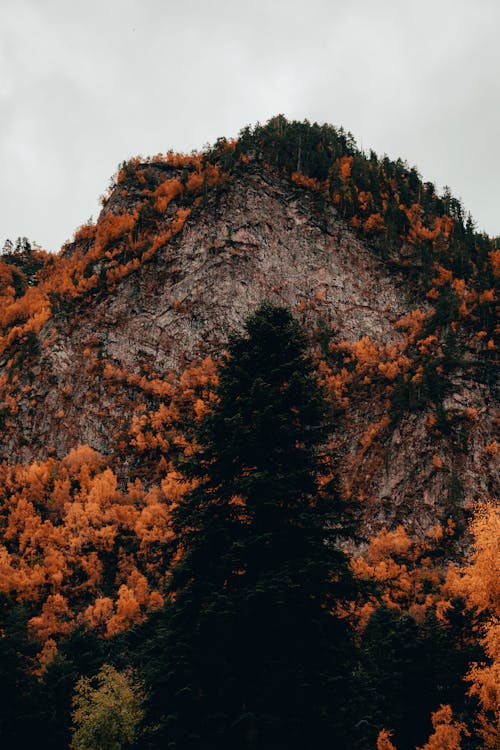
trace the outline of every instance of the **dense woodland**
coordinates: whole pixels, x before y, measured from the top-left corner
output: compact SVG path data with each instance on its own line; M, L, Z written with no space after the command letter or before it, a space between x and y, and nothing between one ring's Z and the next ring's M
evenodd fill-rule
M6 460L0 467L0 731L4 747L97 748L350 748L362 750L469 750L500 747L500 515L494 495L488 493L469 508L456 470L435 452L434 470L450 472L442 520L418 536L399 525L368 536L363 518L366 501L358 467L370 450L379 462L385 433L410 411L425 412L430 435L451 436L458 452L467 450L467 432L479 417L470 407L452 421L442 405L457 367L468 368L473 379L494 389L497 372L499 250L497 242L476 231L471 217L448 191L441 195L408 164L359 151L351 135L333 127L287 121L280 115L265 125L245 128L234 141L221 140L201 154L137 158L123 164L109 187L98 222L82 226L57 256L32 246L25 238L6 243L0 262L0 425L5 439L16 430L17 419L33 420L40 405L33 397L33 363L60 330L74 326L82 309L116 292L121 282L154 260L212 200L216 204L236 176L258 170L289 180L290 190L311 195L318 224L332 210L389 268L415 290L415 308L397 322L401 343L380 347L366 336L354 341L340 340L316 311L318 298L293 311L265 303L245 321L245 328L211 356L187 364L182 374L148 371L132 373L103 358L97 338L89 337L83 353L89 373L124 406L133 403L133 418L116 431L116 456L102 456L90 445L77 445L63 457L47 448L45 459L27 464ZM350 474L340 482L336 434L353 401L378 397L382 417L368 428L350 462ZM484 466L498 464L499 445L494 439L483 448ZM120 462L130 468L125 482Z

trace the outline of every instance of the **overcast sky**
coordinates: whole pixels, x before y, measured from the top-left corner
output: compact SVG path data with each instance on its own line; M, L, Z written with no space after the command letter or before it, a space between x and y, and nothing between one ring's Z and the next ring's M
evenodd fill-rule
M500 151L500 0L228 0L0 0L0 242L23 235L54 251L92 214L97 217L99 199L120 162L136 154L149 155L170 150L192 151L222 135L234 137L242 126L282 113L291 118L331 123L351 131L361 146L395 158L401 156L441 188L446 183L472 213L480 230L500 235L499 197Z

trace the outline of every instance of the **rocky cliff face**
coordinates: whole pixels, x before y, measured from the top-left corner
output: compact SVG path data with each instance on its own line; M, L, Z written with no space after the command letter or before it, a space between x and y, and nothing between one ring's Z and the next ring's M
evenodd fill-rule
M320 374L337 410L331 448L338 453L344 488L364 504L367 530L403 523L417 533L424 533L439 520L462 518L463 509L498 492L498 460L495 445L497 403L491 378L478 364L473 335L457 333L457 353L446 374L447 386L439 401L433 396L416 407L393 407L402 375L418 384L418 369L435 342L421 343L409 331L404 318L417 308L425 318L432 304L394 265L382 260L342 217L334 205L319 205L317 193L250 159L234 170L230 178L196 199L181 229L111 284L97 286L64 305L47 291L53 310L44 324L29 337L30 346L12 364L12 351L7 348L0 360L4 386L4 424L0 456L7 462L31 463L51 455L62 457L78 444L87 444L106 457L124 483L139 476L148 481L146 468L158 463L161 451L142 448L137 431L145 435L164 404L168 404L187 367L208 357L221 357L229 332L238 330L246 316L265 299L288 306L309 328ZM141 218L141 197L126 177L112 192L98 224L123 213ZM99 238L89 230L87 240L78 239L45 273L45 280L57 271L59 262L90 258ZM149 192L181 176L178 168L148 167ZM94 257L85 276L102 278L112 265L113 252ZM160 219L165 230L183 204L179 194L170 200ZM145 219L139 234L152 244Z

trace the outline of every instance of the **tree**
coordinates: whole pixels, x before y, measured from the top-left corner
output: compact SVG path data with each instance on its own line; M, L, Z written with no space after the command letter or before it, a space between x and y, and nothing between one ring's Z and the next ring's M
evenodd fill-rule
M114 667L104 664L94 679L83 677L77 683L73 700L73 718L74 728L71 746L73 750L118 750L132 744L136 738L138 727L143 718L141 687L133 679L129 671L118 672Z
M153 720L160 728L156 741L158 747L187 748L318 748L324 743L337 748L352 747L347 732L353 653L350 629L338 609L356 591L346 556L336 545L345 521L344 505L328 472L327 460L320 452L327 430L327 408L311 371L304 336L287 310L264 303L247 322L243 335L230 339L228 359L220 371L217 406L204 419L197 438L200 448L182 469L198 485L173 512L176 563L172 575L172 601L152 643L154 653L163 655L151 680Z
M27 253L31 253L32 247L30 242L27 237L18 237L16 240L14 251L17 254Z
M5 255L9 255L13 253L14 246L12 241L8 238L7 238L4 243L4 244L2 248L2 254Z
M379 732L377 739L377 744L376 746L377 750L396 750L396 749L391 740L391 733L384 729Z
M4 594L0 594L0 730L1 746L7 748L18 748L22 750L33 746L42 729L40 721L36 679L30 668L37 645L29 638L27 626L28 610L24 605L12 603Z
M394 733L396 746L405 750L414 749L416 739L425 737L426 729L424 722L427 718L429 709L426 690L432 682L433 673L429 680L421 664L426 652L419 638L418 626L412 616L382 605L373 613L363 634L362 647L363 657L362 666L363 670L362 689L366 697L364 703L367 729L372 731L381 726L389 726ZM368 730L369 745L374 744Z
M454 720L452 710L449 705L441 705L439 709L432 714L432 725L434 730L428 741L422 748L417 748L417 750L461 750L461 741L462 735L468 736L469 734L464 724ZM397 750L391 740L391 733L384 729L380 731L377 740L377 750Z
M498 748L500 741L500 579L499 574L500 544L500 509L497 503L487 502L478 508L471 524L474 546L470 561L463 567L461 577L453 583L458 594L465 594L469 607L474 608L482 616L483 646L488 662L472 665L466 680L472 683L470 692L479 699L478 728L485 748Z
M97 638L96 633L79 626L58 644L57 652L46 665L39 682L37 694L38 708L42 724L41 731L43 741L37 738L36 745L53 750L66 750L70 745L71 733L72 699L77 681L83 676L89 676L95 674L104 662L105 642Z
M467 670L468 659L474 651L464 637L461 641L457 635L465 636L463 626L455 636L450 624L446 627L438 621L433 612L429 612L425 620L419 623L414 618L398 609L383 605L374 611L363 633L360 646L362 655L360 687L363 697L360 718L364 725L365 744L360 747L373 747L375 733L382 727L389 727L394 735L394 743L399 750L413 750L425 741L431 730L431 715L440 704L453 702L463 716L469 709L469 702L466 698L463 678ZM456 600L450 608L450 616L459 621L458 605ZM383 740L389 740L383 733L378 742L384 747ZM457 621L454 629L459 630Z
M432 714L432 723L434 731L425 745L417 750L461 750L461 742L462 734L466 736L469 734L464 724L453 719L453 711L449 705L441 705L439 709Z

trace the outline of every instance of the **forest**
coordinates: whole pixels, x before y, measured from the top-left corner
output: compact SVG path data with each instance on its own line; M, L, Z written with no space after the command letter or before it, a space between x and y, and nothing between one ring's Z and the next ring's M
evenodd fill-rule
M361 152L350 134L327 125L289 122L281 115L197 154L139 157L121 165L106 194L98 222L82 226L57 256L32 245L24 238L6 244L0 260L0 426L4 444L15 446L0 465L0 731L3 747L90 750L125 748L333 748L359 750L476 750L500 747L500 511L491 478L498 469L498 441L492 438L482 446L483 494L466 503L461 459L470 449L470 435L486 419L470 404L452 415L446 407L459 371L493 395L497 373L499 251L496 241L477 231L471 218L447 189L442 195L404 162ZM113 450L107 454L77 439L66 454L28 437L17 447L18 434L36 434L37 414L44 408L37 391L44 355L77 328L86 310L120 294L121 286L155 264L167 264L175 277L172 247L205 211L216 213L234 181L256 174L277 176L293 195L307 195L314 221L326 233L331 212L393 275L412 288L416 305L394 324L400 338L384 345L363 334L356 340L340 339L321 312L324 301L319 291L293 309L263 299L222 346L187 363L181 372L161 372L147 365L132 371L105 354L99 335L100 320L81 344L81 367L95 387L94 400L113 402ZM432 446L431 472L448 477L436 522L419 533L403 523L379 527L369 522L370 480L382 466L386 442L408 415L421 415ZM354 450L346 455L341 438L356 408L374 401L377 405ZM72 431L64 416L74 392L49 376L47 387L58 394L52 430ZM175 299L173 309L189 317L185 302ZM40 450L33 460L21 460L21 450Z

